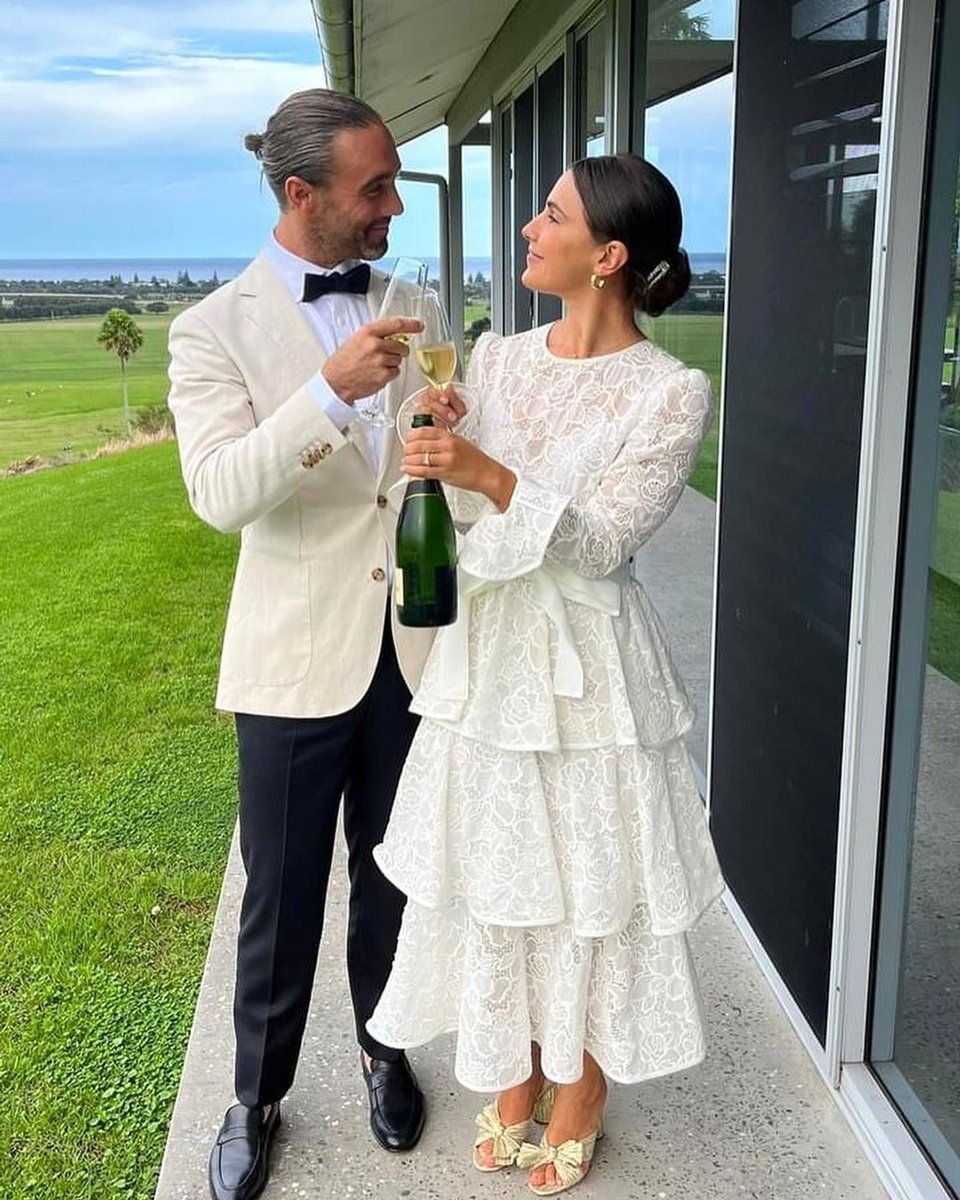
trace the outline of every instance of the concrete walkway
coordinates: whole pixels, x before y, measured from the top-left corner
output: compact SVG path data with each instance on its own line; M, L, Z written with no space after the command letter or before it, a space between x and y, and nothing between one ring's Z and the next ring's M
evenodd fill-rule
M722 905L716 905L690 937L701 978L708 1025L708 1059L700 1068L637 1087L611 1087L606 1139L600 1143L594 1169L573 1194L584 1200L708 1200L748 1197L757 1200L883 1200L885 1194L824 1084L797 1039ZM442 1039L410 1054L429 1104L428 1126L419 1147L409 1155L392 1156L377 1148L368 1130L365 1092L358 1065L345 972L346 871L342 849L334 864L313 1003L297 1080L283 1107L284 1122L274 1150L272 1179L263 1199L346 1200L355 1197L492 1200L530 1195L519 1171L480 1176L469 1164L474 1115L483 1100L461 1089L452 1076L452 1038ZM227 869L156 1200L202 1200L207 1194L206 1159L225 1107L232 1102L232 995L235 933L243 875L234 843ZM706 665L703 623L697 633L696 604L709 603L712 549L712 504L689 492L671 525L645 550L638 567L673 634L677 660L702 708L704 682L695 678ZM695 565L696 582L677 586ZM704 714L692 741L703 739Z

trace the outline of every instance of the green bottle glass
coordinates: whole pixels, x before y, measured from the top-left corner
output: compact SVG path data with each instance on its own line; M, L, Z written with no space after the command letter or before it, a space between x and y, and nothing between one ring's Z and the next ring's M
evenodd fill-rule
M393 588L399 623L416 627L437 627L453 624L457 617L456 541L453 522L440 482L436 480L414 479L407 485L396 529L396 564ZM418 414L413 417L412 428L432 426L433 420L429 414Z

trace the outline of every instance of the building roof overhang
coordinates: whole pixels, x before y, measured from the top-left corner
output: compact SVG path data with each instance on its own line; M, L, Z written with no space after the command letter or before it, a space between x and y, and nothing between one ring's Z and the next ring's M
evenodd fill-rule
M311 0L328 81L332 88L359 96L379 111L398 142L403 142L443 123L452 104L513 9L518 0L426 0Z

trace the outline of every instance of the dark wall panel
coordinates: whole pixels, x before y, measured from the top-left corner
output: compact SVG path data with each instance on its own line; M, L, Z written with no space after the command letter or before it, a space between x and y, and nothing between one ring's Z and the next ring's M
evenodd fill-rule
M740 0L728 332L720 514L712 804L714 834L728 882L808 1021L822 1041L826 1028L852 565L885 44L886 5L852 0Z

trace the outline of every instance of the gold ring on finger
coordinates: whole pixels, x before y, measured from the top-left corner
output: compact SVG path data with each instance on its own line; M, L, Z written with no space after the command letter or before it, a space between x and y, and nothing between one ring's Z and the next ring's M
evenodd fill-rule
M424 453L423 460L424 466L428 468L431 466L431 459L430 452L428 451Z

